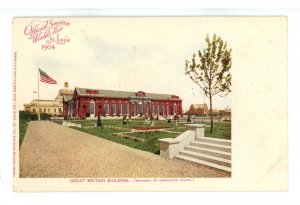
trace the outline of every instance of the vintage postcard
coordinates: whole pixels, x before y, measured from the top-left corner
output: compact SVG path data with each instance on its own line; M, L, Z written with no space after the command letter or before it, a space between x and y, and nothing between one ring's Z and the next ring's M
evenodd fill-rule
M288 187L287 124L287 17L53 17L14 17L13 22L13 146L13 176L15 191L286 191Z

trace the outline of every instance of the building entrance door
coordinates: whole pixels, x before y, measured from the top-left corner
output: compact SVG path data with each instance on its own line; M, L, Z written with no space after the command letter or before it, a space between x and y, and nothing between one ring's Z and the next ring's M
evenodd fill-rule
M92 100L90 103L90 117L95 117L95 102Z
M138 111L141 116L143 113L143 104L139 104L138 107Z

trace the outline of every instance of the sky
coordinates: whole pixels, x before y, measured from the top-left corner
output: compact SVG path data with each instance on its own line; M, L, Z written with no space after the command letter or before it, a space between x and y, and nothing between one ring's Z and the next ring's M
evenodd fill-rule
M23 109L23 104L31 101L33 97L37 98L37 94L33 95L33 91L37 91L38 73L37 69L40 68L57 81L58 85L52 85L40 83L40 99L54 99L59 89L63 88L64 82L68 82L71 89L79 87L131 91L140 91L155 93L174 94L179 96L183 101L183 109L187 111L191 104L204 103L209 104L209 99L204 97L202 90L185 75L185 59L190 60L195 52L206 47L205 38L207 34L211 36L215 33L228 43L228 47L232 48L232 72L234 81L234 69L243 69L238 66L238 56L248 59L250 55L246 51L248 44L266 32L266 36L270 32L266 27L269 23L272 28L272 20L267 18L262 21L262 26L256 23L257 19L253 18L191 17L116 17L82 18L49 18L42 19L32 19L26 18L14 20L14 50L17 54L17 77L18 109ZM34 25L38 24L34 20L40 20L39 26L43 22L50 19L61 20L70 23L59 32L60 36L71 40L63 45L57 45L54 50L41 50L46 40L35 43L24 34L24 30L28 24ZM213 101L213 109L232 108L231 99L235 90L233 86L232 93L225 97L214 96Z

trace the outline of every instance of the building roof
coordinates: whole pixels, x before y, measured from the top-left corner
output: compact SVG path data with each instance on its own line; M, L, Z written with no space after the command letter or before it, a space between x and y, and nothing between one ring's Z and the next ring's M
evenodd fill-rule
M225 108L224 111L227 112L231 112L231 108Z
M204 109L205 108L206 110L207 106L205 102L204 104L192 104L191 106L195 107L193 108L196 109Z
M56 104L58 103L54 100L39 99L39 100L37 99L32 100L30 103L25 103L24 106L36 105L40 104L41 105L47 105L45 104L49 105L52 104Z
M56 97L56 100L58 98L62 98L64 96L72 96L74 92L74 90L62 89L60 89Z
M75 91L80 96L89 96L102 97L106 97L113 98L111 97L121 98L125 98L136 97L137 93L142 91L135 92L125 91L106 90L98 89L81 88L77 87L76 86ZM142 97L144 97L152 99L161 100L181 100L178 96L170 94L163 94L151 93L147 93L141 92L145 94L146 95ZM92 93L88 91L96 91Z
M41 106L62 106L61 104L61 100L64 96L68 96L68 97L72 98L74 93L74 90L71 90L67 88L69 87L65 85L65 88L59 90L57 95L55 99L51 100L47 99L34 99L29 103L25 103L24 105L25 107L32 106L40 105Z
M72 97L74 96L63 96L63 100L66 102L74 98Z

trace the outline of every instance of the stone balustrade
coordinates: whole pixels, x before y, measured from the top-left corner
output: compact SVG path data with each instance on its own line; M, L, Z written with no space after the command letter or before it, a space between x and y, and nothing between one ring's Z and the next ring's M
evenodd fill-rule
M180 151L184 150L184 147L190 144L190 142L197 140L195 139L197 138L204 137L204 133L205 125L203 124L185 124L186 128L187 126L187 131L186 131L177 137L175 138L169 138L157 139L160 143L160 156L167 158L173 158L177 155L178 155Z

